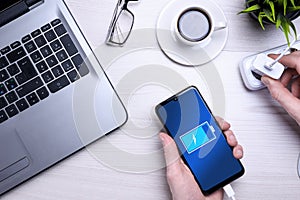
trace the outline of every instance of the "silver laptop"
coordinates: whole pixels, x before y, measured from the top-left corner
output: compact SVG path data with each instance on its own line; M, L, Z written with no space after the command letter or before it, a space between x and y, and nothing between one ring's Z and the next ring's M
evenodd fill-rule
M125 123L127 118L126 111L77 25L64 2L60 0L0 0L0 7L0 195L75 152L104 135L112 131Z

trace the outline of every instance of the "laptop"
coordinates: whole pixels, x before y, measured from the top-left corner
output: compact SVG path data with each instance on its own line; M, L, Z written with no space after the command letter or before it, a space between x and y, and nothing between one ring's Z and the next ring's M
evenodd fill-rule
M0 7L0 195L4 193L40 172L48 168L64 158L81 149L86 145L98 139L108 133L123 125L127 119L127 114L124 107L75 21L63 0L0 0Z

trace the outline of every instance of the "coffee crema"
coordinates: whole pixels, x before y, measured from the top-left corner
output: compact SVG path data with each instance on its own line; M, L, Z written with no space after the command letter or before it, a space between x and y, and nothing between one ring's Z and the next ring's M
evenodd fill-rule
M212 28L212 24L210 18L207 14L207 13L197 8L190 8L181 13L181 14L178 19L177 24L178 31L181 36L185 39L192 42L198 42L205 39L205 38L209 36L210 33Z

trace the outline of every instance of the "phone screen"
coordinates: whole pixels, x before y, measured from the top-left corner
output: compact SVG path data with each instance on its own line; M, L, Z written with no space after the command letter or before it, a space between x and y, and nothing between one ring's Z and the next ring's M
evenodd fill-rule
M165 127L167 132L175 141L184 161L192 172L200 188L204 194L209 194L218 189L226 185L235 179L243 175L244 169L240 161L233 156L232 148L228 145L225 137L223 133L198 90L192 86L163 102L156 107L156 112Z

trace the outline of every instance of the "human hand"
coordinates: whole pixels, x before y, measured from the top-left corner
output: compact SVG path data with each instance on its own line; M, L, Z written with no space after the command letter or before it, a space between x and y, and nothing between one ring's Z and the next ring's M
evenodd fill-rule
M162 141L163 145L164 151L167 167L167 180L172 194L173 200L219 200L223 199L223 190L221 189L208 196L204 196L201 191L192 174L188 167L184 163L182 159L180 158L177 147L174 141L170 136L165 133L160 133L160 137ZM228 144L233 147L233 154L237 159L241 159L243 156L243 149L241 145L239 145L233 133L230 129L230 124L217 116L217 120L221 128L226 136Z
M296 51L288 55L283 56L279 61L282 64L287 67L282 76L279 80L275 80L269 77L265 76L262 77L261 81L266 85L270 92L273 98L279 102L282 106L289 114L293 118L294 118L300 126L300 99L299 101L300 93L300 76L299 78L300 70L300 51ZM269 56L275 60L279 55L275 54L270 54ZM291 84L290 90L286 87Z

